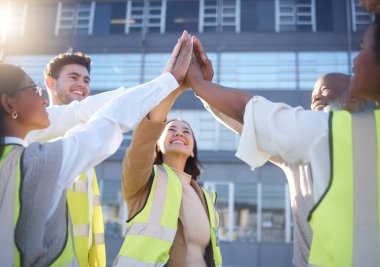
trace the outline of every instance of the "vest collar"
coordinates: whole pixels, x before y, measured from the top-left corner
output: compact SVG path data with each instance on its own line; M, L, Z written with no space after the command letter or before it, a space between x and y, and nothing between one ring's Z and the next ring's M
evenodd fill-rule
M28 146L26 142L22 139L17 137L9 136L5 136L4 139L4 143L7 144L15 144L20 145L24 147L27 147Z

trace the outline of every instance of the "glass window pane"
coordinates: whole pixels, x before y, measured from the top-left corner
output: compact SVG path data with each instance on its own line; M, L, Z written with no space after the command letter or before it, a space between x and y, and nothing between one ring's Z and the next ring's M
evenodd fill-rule
M331 72L335 72L350 73L348 61L349 59L346 52L300 52L298 57L299 63L299 83L300 89L305 90L312 90L314 84L318 77L324 74Z
M273 184L263 184L262 189L262 242L274 242L285 241L285 193L283 185Z
M257 242L257 184L237 183L235 185L235 213L234 211L236 222L236 239L240 241L249 242Z
M122 226L125 222L123 216L123 202L124 202L120 186L120 181L116 180L102 180L102 190L101 194L102 198L102 205L105 235L108 236L112 236L117 237L122 236Z
M241 31L275 31L275 0L241 0Z
M198 32L198 21L199 5L199 1L167 1L166 25L166 32L181 32L186 29L190 32Z
M221 53L220 74L220 83L226 86L244 89L264 89L271 90L288 89L292 90L296 88L295 61L295 53L291 52L284 52L268 53Z
M91 55L93 62L91 74L91 86L92 90L106 90L115 89L121 86L127 87L131 87L140 84L141 76L141 64L142 58L141 54L137 53L132 53L128 54L95 54Z

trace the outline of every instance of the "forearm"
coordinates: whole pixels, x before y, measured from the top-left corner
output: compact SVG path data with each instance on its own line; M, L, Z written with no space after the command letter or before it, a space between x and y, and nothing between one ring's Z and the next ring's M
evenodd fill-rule
M191 83L192 87L196 94L207 102L216 109L237 121L243 124L243 118L246 104L253 97L246 92L230 88L215 84L211 82L203 80L196 80Z
M49 127L45 129L32 131L26 137L26 141L29 143L36 141L43 142L64 136L67 131L78 125L86 123L90 118L94 114L98 111L100 107L126 92L126 88L122 87L120 88L91 96L80 102L74 101L68 105L60 105L62 106L55 105L47 107L47 111L49 115L50 125Z
M164 99L154 108L149 112L149 119L152 121L157 121L161 122L166 120L167 116L173 105L176 99L181 93L180 89L177 89L171 93Z
M125 199L128 200L133 197L147 186L151 173L154 160L154 154L156 143L160 136L162 131L165 126L165 122L157 121L158 122L152 121L146 118L135 128L130 146L127 150L123 162L122 189Z

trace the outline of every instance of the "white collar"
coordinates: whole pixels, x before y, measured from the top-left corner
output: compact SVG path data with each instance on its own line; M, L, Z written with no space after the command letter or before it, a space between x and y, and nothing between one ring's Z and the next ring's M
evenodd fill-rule
M6 136L4 138L4 143L7 144L15 144L22 145L24 147L28 147L27 142L26 142L22 139L18 137Z

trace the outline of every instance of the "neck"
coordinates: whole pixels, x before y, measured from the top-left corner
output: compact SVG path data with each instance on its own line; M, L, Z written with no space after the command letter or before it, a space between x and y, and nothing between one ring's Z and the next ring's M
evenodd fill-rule
M177 155L173 156L167 155L163 155L163 162L172 168L183 172L185 167L186 162L188 157L186 156L181 156Z
M15 120L11 118L4 118L5 127L5 131L4 132L5 136L10 136L17 137L23 139L24 139L27 134L29 131L22 125Z

